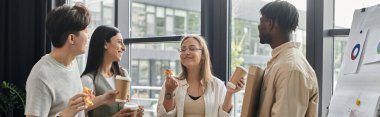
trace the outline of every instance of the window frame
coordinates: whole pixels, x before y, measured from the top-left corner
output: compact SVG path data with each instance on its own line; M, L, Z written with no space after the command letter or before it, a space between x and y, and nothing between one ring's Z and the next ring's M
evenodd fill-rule
M217 0L201 0L201 35L205 37L209 47L210 53L210 58L212 62L212 68L214 75L220 79L225 82L227 80L229 60L228 59L229 50L228 41L228 19L224 18L228 16L228 0L221 0L223 1ZM114 12L118 14L115 15L116 19L115 23L122 33L124 39L124 43L130 51L130 45L135 43L158 42L171 42L180 41L182 36L179 35L175 36L159 36L136 38L131 38L129 28L131 24L129 18L131 14L130 8L131 6L131 1L115 0L116 12ZM127 62L130 63L131 58L128 52L129 57L127 57ZM121 13L117 11L128 11ZM128 63L128 69L130 69L130 65ZM215 21L214 19L219 19ZM127 15L124 13L128 13Z
M329 30L334 29L334 0L307 0L307 21L306 38L307 36L306 44L307 42L306 56L307 60L314 69L317 77L319 90L319 98L318 117L327 116L328 112L328 109L332 94L333 86L334 53L333 50L334 45L333 41L333 37L329 36Z
M319 117L327 115L329 103L332 95L333 79L333 36L340 35L347 36L347 29L334 29L334 1L326 0L307 0L307 23L306 36L307 38L306 43L307 47L306 52L306 57L309 63L314 69L318 79L318 83L320 94L319 111L318 113ZM201 0L201 35L205 37L208 43L214 74L220 79L226 83L230 72L230 64L231 60L229 60L230 48L230 42L228 33L230 30L229 26L230 16L229 6L230 4L230 0ZM115 10L115 24L121 31L123 36L126 37L124 41L130 51L130 44L148 42L165 42L180 41L180 36L145 37L143 38L129 38L130 14L129 7L130 9L130 1L115 0L115 6L117 10ZM130 53L127 61L130 64ZM128 11L121 13L117 11Z

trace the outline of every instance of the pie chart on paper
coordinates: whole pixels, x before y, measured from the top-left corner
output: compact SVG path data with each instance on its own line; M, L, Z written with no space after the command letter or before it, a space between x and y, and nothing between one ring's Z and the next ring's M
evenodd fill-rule
M375 28L377 29L370 29L367 35L366 40L367 41L366 44L365 50L363 50L365 53L363 57L364 57L363 63L366 64L378 62L380 62L380 39L378 34L380 33L380 27L379 29Z

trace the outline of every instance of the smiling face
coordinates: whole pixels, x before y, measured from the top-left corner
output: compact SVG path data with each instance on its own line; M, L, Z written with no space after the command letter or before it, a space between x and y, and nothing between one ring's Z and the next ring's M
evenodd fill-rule
M181 57L181 64L185 66L186 68L190 68L199 67L201 66L201 60L204 58L202 54L202 49L199 42L195 39L193 38L189 38L184 41L183 42L181 46L180 59Z
M126 46L124 45L122 35L119 33L116 34L116 35L111 38L110 42L106 42L105 45L105 56L109 56L109 58L110 58L114 61L121 61L123 53L126 49Z

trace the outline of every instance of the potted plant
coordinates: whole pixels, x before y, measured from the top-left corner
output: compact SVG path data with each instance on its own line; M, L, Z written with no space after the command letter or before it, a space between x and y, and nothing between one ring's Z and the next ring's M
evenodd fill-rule
M14 84L3 81L1 85L0 86L2 90L2 92L0 92L0 107L1 115L5 115L7 117L13 117L13 113L15 109L23 111L25 107L25 99L26 95L25 90L21 90L17 88Z

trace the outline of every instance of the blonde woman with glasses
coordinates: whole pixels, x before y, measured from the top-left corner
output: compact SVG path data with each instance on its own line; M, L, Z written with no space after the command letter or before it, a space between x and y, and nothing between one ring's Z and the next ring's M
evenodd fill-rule
M240 91L245 84L242 77L238 84L236 89L226 88L223 82L212 74L208 48L205 40L203 37L195 35L189 35L183 37L181 42L180 53L180 58L182 71L177 77L168 76L165 82L162 87L160 94L158 103L157 112L159 117L220 117L231 116L232 104L232 95L237 92Z

